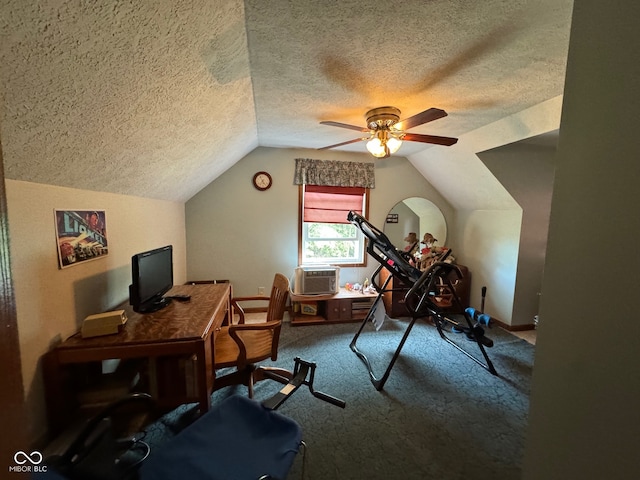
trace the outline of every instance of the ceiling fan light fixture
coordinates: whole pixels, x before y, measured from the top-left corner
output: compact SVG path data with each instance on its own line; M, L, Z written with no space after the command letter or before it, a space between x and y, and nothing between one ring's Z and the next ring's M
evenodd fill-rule
M384 158L389 156L389 151L385 144L376 136L375 136L367 142L366 145L367 150L376 158Z
M398 138L392 135L390 135L387 141L387 146L389 150L390 154L392 154L396 153L401 146L402 145L402 141Z
M372 132L372 136L368 141L366 145L367 150L376 158L386 158L398 151L398 150L402 144L401 138L399 138L387 129L382 129Z

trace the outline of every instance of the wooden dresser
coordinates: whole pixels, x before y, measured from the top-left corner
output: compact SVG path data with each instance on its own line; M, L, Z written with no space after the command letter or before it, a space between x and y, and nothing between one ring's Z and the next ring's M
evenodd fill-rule
M405 286L401 281L392 278L387 286L388 291L383 294L383 301L388 315L393 318L405 317L410 315L404 303L404 297L411 286ZM460 299L463 307L458 309L455 305L444 309L445 312L453 314L459 313L463 313L464 309L468 307L470 302L471 273L467 267L463 265L456 265L460 270L463 277L459 280L455 272L450 272L450 279L456 293ZM380 283L383 284L390 274L387 269L383 269L380 274Z

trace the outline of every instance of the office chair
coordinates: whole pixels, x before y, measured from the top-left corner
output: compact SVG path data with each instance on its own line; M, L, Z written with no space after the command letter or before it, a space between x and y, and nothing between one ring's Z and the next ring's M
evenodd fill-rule
M235 367L235 371L216 377L214 383L215 390L231 385L242 384L248 386L248 397L253 399L253 385L266 377L267 371L273 380L279 376L281 383L285 383L292 378L292 373L287 370L267 366L256 367L256 363L269 358L273 361L277 360L279 337L286 304L289 294L289 279L281 273L276 273L273 283L270 296L250 296L233 298L231 302L231 310L237 312L239 318L237 323L222 326L214 335L214 369L218 370L224 368ZM248 301L268 301L267 311L264 320L256 323L246 323L245 312L241 304Z

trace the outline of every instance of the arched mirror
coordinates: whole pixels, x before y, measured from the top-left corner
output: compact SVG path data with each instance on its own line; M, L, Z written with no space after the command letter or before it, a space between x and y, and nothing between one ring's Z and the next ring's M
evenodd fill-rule
M415 232L417 236L418 241L422 241L425 233L430 233L437 241L436 246L446 246L447 227L444 216L439 208L432 202L423 198L417 197L412 197L403 200L395 205L390 211L384 226L384 232L394 245L398 248L402 249L409 244L404 240L410 232ZM421 243L420 248L425 247Z

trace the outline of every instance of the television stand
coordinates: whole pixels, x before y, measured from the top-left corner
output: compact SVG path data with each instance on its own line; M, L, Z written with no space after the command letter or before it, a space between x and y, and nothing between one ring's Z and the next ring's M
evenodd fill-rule
M160 297L162 298L152 300L154 301L147 302L133 309L138 313L146 314L147 313L152 313L160 310L168 306L172 301L172 297Z

